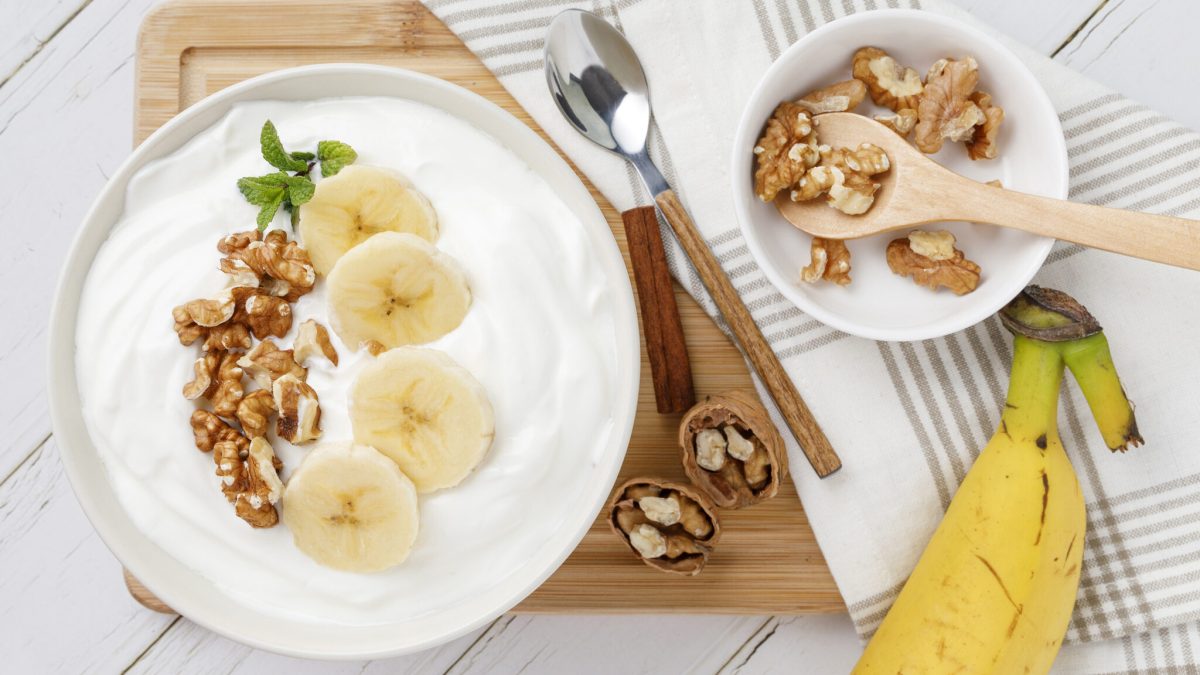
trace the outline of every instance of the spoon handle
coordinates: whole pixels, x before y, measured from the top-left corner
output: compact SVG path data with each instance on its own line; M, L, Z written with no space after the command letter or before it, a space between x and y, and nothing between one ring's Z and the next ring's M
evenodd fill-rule
M675 233L681 245L695 266L705 286L759 375L763 381L816 473L823 478L837 471L841 466L840 460L781 364L692 220L670 188L656 194L656 203Z
M997 224L1104 250L1194 270L1200 270L1200 222L1181 218L1108 208L1031 195L988 186L963 179L971 184L969 196L956 202L964 205L966 212L952 218Z

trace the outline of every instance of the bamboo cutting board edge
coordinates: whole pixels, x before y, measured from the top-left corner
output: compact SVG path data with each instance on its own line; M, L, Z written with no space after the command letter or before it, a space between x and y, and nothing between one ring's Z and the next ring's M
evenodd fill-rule
M290 66L323 62L371 62L404 67L441 77L485 96L522 120L553 146L550 140L466 47L416 0L176 0L157 7L144 21L138 38L135 96L135 138L138 142L187 105L212 92L253 75ZM771 614L833 612L846 610L789 480L784 488L776 499L747 510L722 512L723 538L704 573L695 578L676 578L656 572L636 561L599 517L574 553L539 589L513 610L524 613L670 613ZM695 302L676 284L676 294L688 343L698 396L752 387L743 358ZM619 480L640 474L684 480L674 439L679 416L657 414L643 345L642 381L634 432ZM628 254L620 216L580 173L608 221L628 265Z

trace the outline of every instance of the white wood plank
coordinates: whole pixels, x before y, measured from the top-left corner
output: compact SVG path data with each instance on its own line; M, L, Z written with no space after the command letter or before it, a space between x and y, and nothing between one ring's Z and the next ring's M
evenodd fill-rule
M0 652L4 660L0 670L12 673L48 673L111 672L121 670L166 629L173 618L148 611L133 601L122 584L120 568L82 513L64 475L52 440L38 449L0 489L0 610Z
M776 673L848 673L861 654L863 646L858 639L848 615L782 616L771 619L728 660L720 671L721 675L742 675Z
M610 673L714 673L767 621L768 617L690 616L644 616L507 616L492 626L448 673L455 675L527 672L534 673L571 673L575 675Z
M1056 1L1034 0L952 0L958 5L990 26L1044 54L1051 55L1079 27L1083 24L1103 0L1062 0Z
M172 673L176 675L206 675L217 672L233 675L256 675L260 673L287 673L291 675L319 674L324 675L371 675L446 672L486 629L480 629L440 647L411 655L368 662L364 661L327 662L287 657L251 648L219 636L183 618L128 669L129 674L152 673Z
M40 49L87 4L90 0L4 0L0 5L0 84L10 79L14 73L31 60Z
M1200 129L1200 89L1193 84L1200 75L1200 43L1194 34L1200 23L1200 4L1189 0L1110 0L1059 54L1057 60L1130 97L1136 99L1194 129Z
M0 89L0 157L5 157L4 181L0 181L0 203L5 207L0 222L5 244L0 247L0 306L4 311L4 327L0 332L0 414L0 477L4 476L48 436L50 431L45 399L45 348L47 317L57 276L68 246L87 208L116 166L129 154L131 143L132 62L139 21L156 0L95 0L89 4Z

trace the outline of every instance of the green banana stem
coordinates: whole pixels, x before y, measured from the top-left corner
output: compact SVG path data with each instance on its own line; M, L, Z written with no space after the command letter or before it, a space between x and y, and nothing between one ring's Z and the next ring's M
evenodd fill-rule
M1014 343L1014 384L1016 380L1016 355L1023 342L1031 342L1057 354L1060 374L1054 381L1056 388L1061 378L1061 367L1064 363L1071 370L1087 401L1107 446L1114 451L1123 451L1142 444L1132 406L1120 383L1107 341L1098 322L1083 306L1066 294L1056 290L1030 285L1001 311L1002 323L1017 336ZM1033 349L1026 345L1025 352Z
M1057 437L1057 406L1062 379L1064 362L1059 350L1053 344L1017 335L1014 340L1014 352L1009 389L1002 418L1000 431L1007 434L1015 441L1027 444L1035 444L1044 450L1049 439Z

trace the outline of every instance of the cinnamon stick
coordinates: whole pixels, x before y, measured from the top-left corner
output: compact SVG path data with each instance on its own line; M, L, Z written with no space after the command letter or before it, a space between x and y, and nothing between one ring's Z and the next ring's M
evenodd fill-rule
M622 213L640 310L658 413L676 413L685 411L696 403L689 360L680 317L677 308L655 208L651 207L639 207Z

